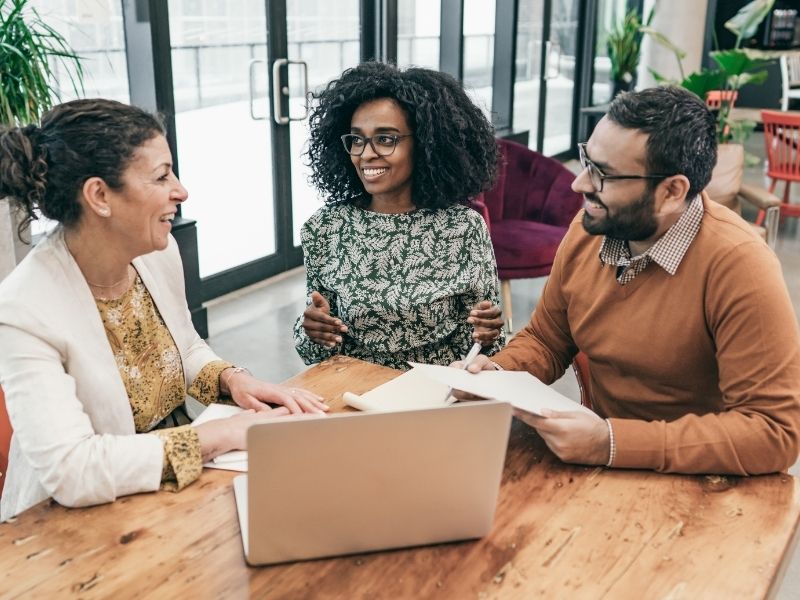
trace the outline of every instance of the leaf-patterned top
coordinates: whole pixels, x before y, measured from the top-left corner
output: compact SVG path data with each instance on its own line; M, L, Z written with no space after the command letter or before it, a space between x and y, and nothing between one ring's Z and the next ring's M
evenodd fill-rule
M374 213L346 202L322 207L304 224L301 234L307 274L307 296L317 290L329 301L332 316L338 316L348 327L342 343L333 348L327 348L310 340L302 327L302 314L295 324L294 337L297 351L306 364L321 361L335 354L344 354L399 369L408 369L407 361L447 364L462 357L472 345L472 326L466 322L470 311L477 302L487 299L499 304L498 282L495 259L487 228L481 216L466 206L454 205L441 209L420 209L400 214ZM503 339L483 351L491 355L500 349Z

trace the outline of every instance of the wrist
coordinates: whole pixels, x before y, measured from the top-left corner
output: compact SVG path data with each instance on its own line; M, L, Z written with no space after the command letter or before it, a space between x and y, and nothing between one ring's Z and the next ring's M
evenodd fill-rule
M612 425L610 419L605 419L608 431L609 442L608 447L608 459L605 465L607 467L612 467L616 456L616 444Z
M233 378L242 373L250 374L249 370L243 367L229 367L221 372L219 377L220 385L220 394L232 395L231 382Z

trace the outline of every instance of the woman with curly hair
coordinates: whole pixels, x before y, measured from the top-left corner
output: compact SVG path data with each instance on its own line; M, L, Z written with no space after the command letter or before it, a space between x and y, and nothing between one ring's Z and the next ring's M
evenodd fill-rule
M452 76L422 68L399 69L384 63L367 63L348 70L316 96L317 104L311 114L308 156L312 171L311 180L328 202L304 224L301 237L305 256L309 305L293 329L297 351L308 365L338 353L405 370L409 361L448 364L461 358L477 340L490 355L502 345L496 264L487 228L480 215L466 205L469 199L490 188L495 177L498 152L491 125Z

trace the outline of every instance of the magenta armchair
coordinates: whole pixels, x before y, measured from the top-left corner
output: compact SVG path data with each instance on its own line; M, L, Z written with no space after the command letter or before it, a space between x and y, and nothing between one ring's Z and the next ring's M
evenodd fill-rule
M576 176L558 161L547 157L514 142L498 140L501 153L497 182L494 187L472 203L487 219L498 267L498 272L502 285L503 306L510 332L512 328L512 314L510 280L543 276L550 273L556 251L570 224L582 205L583 197L571 190L571 184Z

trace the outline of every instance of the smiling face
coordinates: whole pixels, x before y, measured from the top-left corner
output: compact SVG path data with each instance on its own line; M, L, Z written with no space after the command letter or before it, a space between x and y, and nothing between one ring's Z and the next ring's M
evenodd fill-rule
M623 240L644 242L649 247L663 232L656 205L656 191L648 187L647 180L637 179L605 180L602 192L598 192L591 183L588 172L585 168L573 182L572 189L585 197L583 223L586 231L593 235L605 235ZM623 128L605 118L597 126L586 146L587 157L606 175L648 175L645 163L647 135L636 130Z
M135 152L131 161L122 176L123 188L109 191L109 201L112 217L108 220L115 230L115 234L129 249L132 255L136 256L167 248L169 235L178 205L187 199L188 193L172 171L172 157L166 138L160 134L142 144Z
M370 209L379 212L400 212L414 208L411 197L413 166L413 137L400 138L391 156L379 156L368 142L361 156L351 156L351 160L366 191L371 197ZM395 100L388 98L382 98L361 104L352 115L350 133L370 138L379 134L407 135L412 133L408 124L406 114Z

